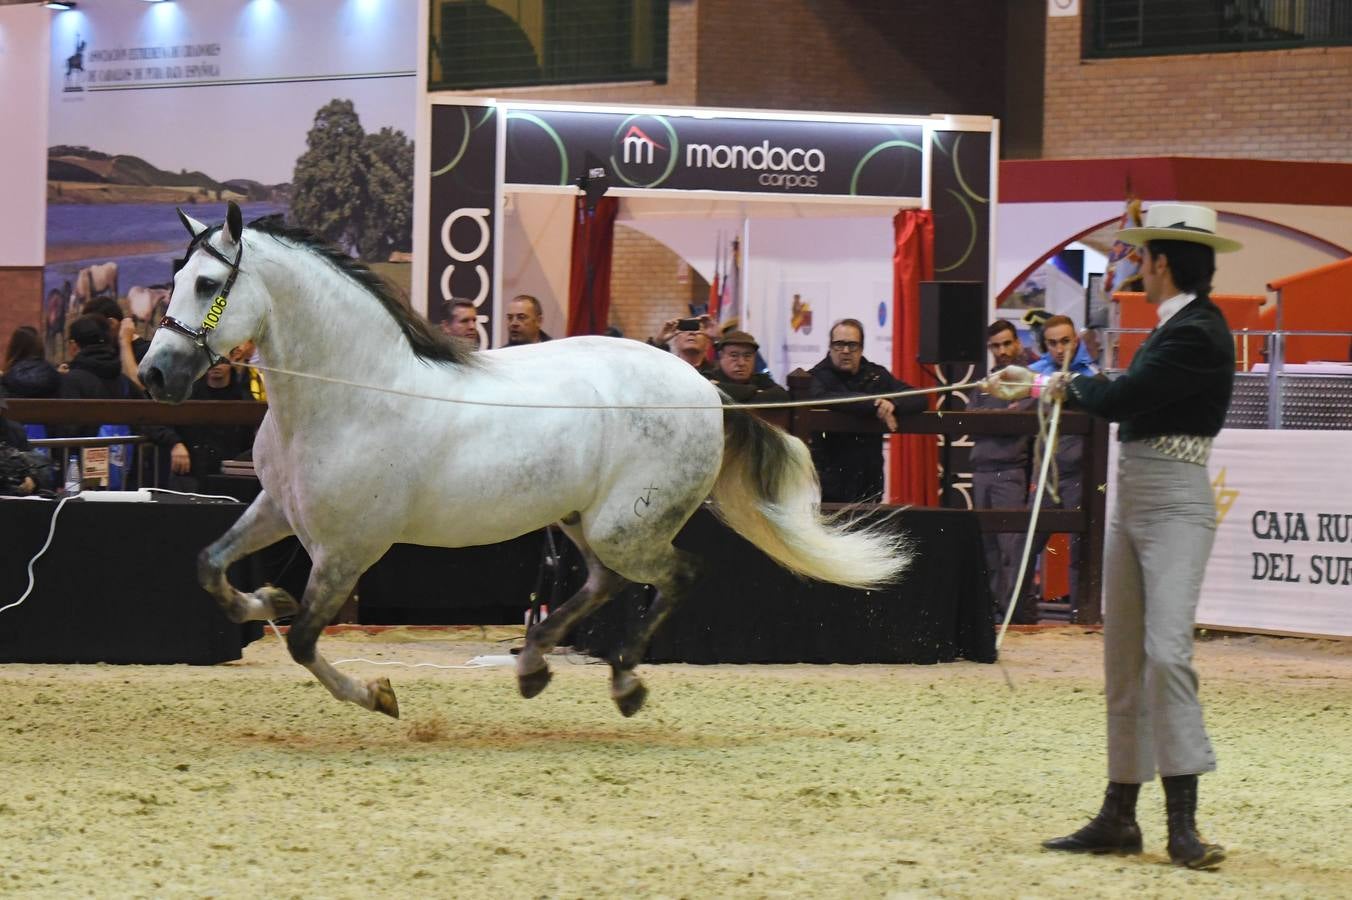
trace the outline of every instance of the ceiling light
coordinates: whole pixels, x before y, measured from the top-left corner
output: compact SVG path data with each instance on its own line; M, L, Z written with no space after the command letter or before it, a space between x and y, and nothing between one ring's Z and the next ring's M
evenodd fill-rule
M42 5L48 8L56 10L73 10L76 6L75 0L49 0Z

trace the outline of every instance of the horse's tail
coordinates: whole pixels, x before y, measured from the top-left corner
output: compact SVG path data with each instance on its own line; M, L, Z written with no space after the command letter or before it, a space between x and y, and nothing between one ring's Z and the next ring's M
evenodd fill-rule
M905 537L883 526L862 526L824 517L820 511L820 485L807 446L800 440L746 412L730 407L724 409L724 452L722 466L712 492L716 513L725 523L781 565L795 573L821 581L865 589L876 588L894 580L910 562Z

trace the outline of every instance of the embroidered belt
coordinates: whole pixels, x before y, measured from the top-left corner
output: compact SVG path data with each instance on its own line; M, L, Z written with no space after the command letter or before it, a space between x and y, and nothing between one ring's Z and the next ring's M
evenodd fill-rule
M1214 438L1194 435L1160 435L1141 440L1143 444L1152 448L1167 456L1183 461L1205 466L1208 462Z

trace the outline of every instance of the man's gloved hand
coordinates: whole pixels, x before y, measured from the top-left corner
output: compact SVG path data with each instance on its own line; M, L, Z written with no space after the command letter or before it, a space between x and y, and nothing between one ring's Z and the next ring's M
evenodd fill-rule
M1041 384L1040 393L1053 402L1060 402L1065 400L1067 394L1068 386L1075 376L1073 372L1058 372L1039 380Z
M1028 397L1034 384L1034 374L1029 370L1020 366L1009 365L990 375L981 382L981 388L984 392L1003 400L1012 401Z

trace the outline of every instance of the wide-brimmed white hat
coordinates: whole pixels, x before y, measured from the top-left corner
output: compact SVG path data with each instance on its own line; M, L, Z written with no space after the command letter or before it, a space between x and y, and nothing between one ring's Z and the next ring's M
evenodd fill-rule
M1236 241L1216 234L1217 213L1212 209L1198 205L1170 203L1157 203L1146 209L1143 226L1119 230L1114 236L1115 240L1138 246L1152 240L1170 240L1200 243L1211 247L1217 252L1231 252L1241 249L1242 245Z

